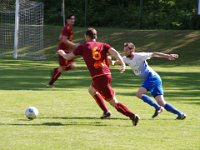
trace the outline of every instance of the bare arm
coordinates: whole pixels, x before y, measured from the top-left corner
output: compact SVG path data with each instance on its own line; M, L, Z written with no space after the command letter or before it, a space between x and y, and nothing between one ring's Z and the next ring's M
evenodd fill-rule
M118 60L112 60L112 57L111 56L107 56L107 58L109 62L109 64L111 64L113 66L117 65L121 65L120 61Z
M114 57L118 62L119 65L121 65L120 69L120 73L123 73L125 71L125 67L126 67L124 62L123 61L122 57L121 56L114 48L110 48L108 51L110 55Z
M75 56L73 53L66 54L68 53L66 53L62 50L58 50L58 54L63 57L63 58L67 60L70 60L76 57Z
M167 54L160 52L153 52L152 57L167 58L165 59L174 60L176 59L180 56L177 54Z
M67 39L67 36L62 36L60 33L59 38L60 42L65 43L65 44L71 46L69 47L75 48L79 45L78 44L71 41Z

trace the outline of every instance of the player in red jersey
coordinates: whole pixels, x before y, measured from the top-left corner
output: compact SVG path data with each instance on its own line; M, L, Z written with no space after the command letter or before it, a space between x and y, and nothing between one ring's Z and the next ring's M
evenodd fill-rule
M125 70L125 65L119 53L113 48L109 45L105 43L98 42L96 41L97 37L97 31L93 28L88 28L85 34L85 36L86 42L82 44L79 45L73 52L69 54L65 53L62 49L57 52L61 55L61 56L67 60L70 60L74 58L78 55L81 55L83 58L92 78L92 82L88 90L90 94L95 100L100 107L104 112L103 116L101 117L104 118L109 117L111 114L106 106L104 102L104 99L117 109L119 112L128 117L132 120L133 125L135 126L138 124L139 120L139 116L130 111L125 105L119 102L118 101L115 96L115 93L110 84L112 79L111 73L107 62L107 54L109 54L117 59L121 64L120 71L122 74Z
M74 34L73 30L72 29L73 24L74 26L75 20L75 16L73 15L71 15L67 17L67 25L63 27L63 28L59 36L59 43L58 50L61 49L68 53L70 52L70 48L75 48L76 46L76 44L72 42ZM58 56L59 66L58 68L54 68L52 72L51 78L48 84L49 84L49 87L53 87L55 82L61 75L63 71L68 71L75 68L76 64L74 60L73 59L69 61L65 60L64 58L59 55Z

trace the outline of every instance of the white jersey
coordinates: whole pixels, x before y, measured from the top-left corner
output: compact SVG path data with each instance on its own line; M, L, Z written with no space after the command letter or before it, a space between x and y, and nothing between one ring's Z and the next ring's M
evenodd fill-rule
M149 73L151 72L153 75L157 73L150 67L149 66L146 60L151 58L151 57L153 53L147 52L141 52L139 53L134 53L134 55L133 59L128 58L125 56L123 56L123 59L124 63L129 65L133 71L135 75L143 78L146 78Z

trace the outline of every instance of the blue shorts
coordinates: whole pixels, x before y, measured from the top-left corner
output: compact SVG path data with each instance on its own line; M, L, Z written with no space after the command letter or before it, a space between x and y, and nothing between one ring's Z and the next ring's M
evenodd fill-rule
M157 74L153 75L150 73L145 80L142 85L142 87L143 87L149 91L152 95L153 96L155 97L159 95L163 95L164 94L162 85L162 81L159 75Z

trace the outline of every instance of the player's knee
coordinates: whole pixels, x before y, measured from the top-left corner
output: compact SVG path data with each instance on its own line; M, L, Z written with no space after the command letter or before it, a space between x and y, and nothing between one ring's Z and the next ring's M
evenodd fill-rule
M94 96L96 93L95 89L94 91L93 88L90 86L88 89L88 93L92 96Z
M61 72L62 72L66 69L64 67L60 66L59 68L58 66L58 71Z
M164 99L163 95L157 95L159 96L155 96L155 98L157 102L159 105L164 107L166 103L165 99Z
M72 70L76 68L77 66L77 64L75 62L70 65L70 66Z
M117 105L118 101L115 97L114 98L108 101L109 102L111 106L115 107Z
M166 101L164 100L157 100L157 102L160 106L164 107L166 103Z
M141 98L143 94L139 92L137 92L136 95L138 98Z
M88 89L88 92L91 96L92 94L92 92L90 86Z

